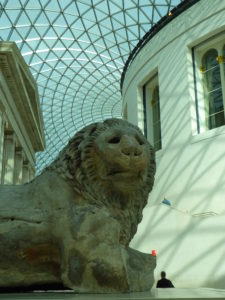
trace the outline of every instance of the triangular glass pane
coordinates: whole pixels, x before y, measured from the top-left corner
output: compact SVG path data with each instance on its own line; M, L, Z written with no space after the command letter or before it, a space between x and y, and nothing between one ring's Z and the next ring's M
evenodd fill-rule
M22 54L29 52L33 52L33 50L27 42L24 42L22 45L21 49L19 50L23 53Z
M133 41L137 41L137 37L132 31L128 29L127 33L128 35L128 39L130 42Z
M48 49L48 48L44 40L41 40L38 46L38 51L44 50Z
M95 24L94 22L87 19L85 19L82 17L84 23L85 29L88 33L89 31L89 29L93 27Z
M67 50L64 54L64 57L69 60L73 60L74 58L73 53L72 55L71 51Z
M168 14L168 6L167 5L163 5L163 6L158 7L158 9L160 13L161 16L164 16Z
M104 42L101 36L96 36L95 34L91 34L89 35L90 41L94 46L95 44L95 48L98 47L100 49L104 48Z
M41 13L39 9L31 9L33 10L29 9L31 10L27 10L27 13L33 25L33 22L34 24L37 18L38 20L38 18ZM37 1L35 0L35 2L39 2Z
M123 21L124 19L124 14L121 12L118 13L114 15L113 14L113 19L117 20L118 22L122 22L120 21L125 22Z
M68 50L72 52L76 51L80 52L81 51L81 47L80 44L75 41L73 44L71 44Z
M51 0L38 0L43 8L47 7L46 6Z
M85 31L84 33L79 36L79 42L81 41L85 42L83 41L88 42L90 41L90 40L87 34L86 33Z
M67 68L67 65L61 60L62 61L58 61L56 64L56 68L58 69L59 68Z
M61 14L59 14L59 16L55 22L56 25L59 25L66 28L64 29L64 32L67 27L68 28L67 22L66 22L65 18L66 17Z
M29 11L29 15L33 13L34 11L32 10L36 9L38 10L34 12L37 13L35 12L39 12L37 11L41 9L41 7L40 2L36 0L30 0L26 2L26 7L25 5L26 10L30 9Z
M5 3L1 5L6 9L4 10L11 9L21 9L21 4L17 1L5 1ZM3 2L2 0L1 2Z
M74 23L78 17L78 15L65 14L64 12L64 15L63 15L66 20L65 23L67 24L66 27L69 28L67 27L71 28L71 27Z
M136 25L132 25L134 26L130 26L128 29L128 31L132 33L136 38L138 41L138 29Z
M43 12L42 12L36 21L36 24L43 25L47 25L45 24L49 25L50 24L48 18L47 18L45 13Z
M95 6L96 12L98 10L104 12L106 12L107 15L108 11L108 8L107 1L104 0L100 1L101 2L95 4Z
M40 38L40 35L34 27L32 27L27 37L27 39L31 39L31 40L36 38Z
M124 24L120 21L119 21L116 19L112 18L112 21L113 27L116 31L121 28L124 28Z
M21 40L22 38L16 30L13 30L11 35L10 38L11 41L15 41L16 42Z
M16 25L31 25L31 22L29 18L28 18L26 13L24 12L23 11L19 18L17 22L16 21Z
M72 33L70 28L65 28L65 31L63 35L62 39L71 39L73 41L75 38L73 34L74 33Z
M154 10L154 15L153 22L156 23L160 20L162 16L160 14L157 10Z
M64 8L64 13L66 13L71 14L71 12L74 16L78 16L79 14L77 8L77 7L74 0L69 2L72 2L69 4L70 5ZM63 0L62 2L64 2Z
M123 9L122 5L122 1L116 1L112 2L114 1L109 1L110 13L113 14L120 12L121 12L122 8ZM130 2L129 0L128 2Z
M45 5L45 10L48 10L48 12L51 11L60 11L61 8L60 7L58 3L60 1L49 1L47 5Z
M52 27L48 27L48 29L46 33L45 32L45 37L51 37L55 38L56 34Z
M64 34L62 38L61 36L61 39L63 43L65 46L65 48L68 48L66 49L71 48L72 43L73 45L73 40L75 39L69 38L64 38Z
M10 39L9 38L11 32L11 28L7 28L9 29L3 29L1 30L0 28L0 38L2 41L6 41Z
M150 26L152 25L148 23L146 24L142 23L141 28L142 26L142 28L145 32L146 33L150 30L152 26Z
M66 29L67 28L63 26L63 27L60 25L53 25L54 31L55 31L55 35L60 36L64 36L64 33Z
M59 51L64 50L65 51L66 50L65 45L61 42L62 41L58 39L55 45L54 46L54 50L56 48L61 50Z
M44 41L48 48L52 48L55 44L57 39L57 37L53 38L44 38Z
M161 5L165 5L166 4L167 5L165 0L157 0L155 4L158 6Z
M59 13L55 11L47 11L47 17L50 21L51 24L53 24L55 20L56 20L59 15Z
M98 55L98 53L97 53L95 48L94 48L92 44L88 45L88 47L86 49L86 51L88 51L94 54L94 55Z
M143 8L139 10L139 18L141 21L141 23L149 22L153 20L151 20L152 18L152 14L154 9L150 6L146 7L148 8Z
M80 19L81 18L76 18L78 19L75 19L73 23L72 28L76 28L75 29L77 28L81 30L84 30L84 27Z
M130 11L130 9L134 8L135 10L139 9L138 8L137 9L138 5L134 5L137 3L130 1L123 1L124 5L124 8L126 12L129 11ZM139 5L145 4L143 2L143 0L141 0ZM148 4L149 6L149 1Z
M132 19L133 23L135 23L137 27L139 27L137 23L138 19L138 13L137 9L132 9L128 11L127 10L126 16L128 16Z
M44 61L45 61L48 55L48 51L43 51L45 52L38 52L37 54L39 58L40 59Z
M94 24L93 26L93 23L90 29L89 27L89 34L94 34L98 36L102 35L101 34L99 29L99 25L98 24Z
M0 23L0 29L8 27L11 27L11 25L13 22L13 21L10 17L9 15L4 12L1 14Z
M40 58L35 52L32 56L31 63L32 64L34 64L40 62L41 59Z
M101 10L96 9L95 11L97 18L97 19L100 23L101 21L102 20L106 18L108 18L107 11L107 9L105 12Z
M74 0L62 0L64 1L60 1L59 4L61 9L64 10L70 5L71 5L72 2L74 2Z
M54 51L49 51L48 53L47 60L48 58L48 63L49 65L49 61L54 61L54 64L56 64L59 58L58 59L58 55L57 57Z
M26 26L20 26L22 27L17 27L17 32L19 32L22 37L23 35L24 39L27 35L28 33L28 36L31 28L32 27Z
M79 2L79 5L77 5L78 7L79 15L83 15L82 16L90 9L90 5L87 4L91 2L83 3Z
M49 29L49 25L48 24L46 25L35 24L35 28L40 36L45 36L48 34L46 33Z

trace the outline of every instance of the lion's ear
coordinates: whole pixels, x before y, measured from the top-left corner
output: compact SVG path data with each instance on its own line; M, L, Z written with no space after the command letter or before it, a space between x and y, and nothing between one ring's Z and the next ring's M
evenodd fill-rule
M97 123L93 124L92 123L93 127L92 125L89 132L89 136L91 136L96 132L98 125L97 127Z
M94 123L92 124L91 124L87 126L80 131L75 135L75 138L77 134L77 138L78 137L78 135L81 142L85 140L94 135L98 127L98 123Z

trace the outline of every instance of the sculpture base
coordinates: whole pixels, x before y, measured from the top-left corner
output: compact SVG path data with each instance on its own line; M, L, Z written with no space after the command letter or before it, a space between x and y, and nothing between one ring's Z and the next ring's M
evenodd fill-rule
M190 299L202 300L211 299L225 299L225 289L198 288L192 289L157 289L153 288L151 291L147 292L136 293L120 294L76 294L72 291L54 291L44 292L22 293L8 293L0 294L0 298L7 300L25 300L32 299L45 300L49 299L64 300L75 300L73 299L82 300L91 300L95 299L104 300L144 300L159 299L181 300Z

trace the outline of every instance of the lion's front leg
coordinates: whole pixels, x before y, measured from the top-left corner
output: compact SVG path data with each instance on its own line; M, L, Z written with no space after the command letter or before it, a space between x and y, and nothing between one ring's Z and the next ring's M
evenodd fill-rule
M71 235L64 239L62 267L62 280L65 286L72 289L80 293L112 293L149 290L152 286L154 282L153 273L156 263L155 258L148 254L144 254L125 246L120 243L121 228L120 223L110 216L106 210L94 208L90 206L78 208L72 213L71 222L72 226L71 231Z
M70 240L64 240L64 245L62 267L62 278L64 285L78 292L106 293L119 292L128 292L129 290L126 266L125 262L124 249L119 243L120 233L120 227L118 222L109 216L109 214L105 211L94 208L85 212L85 209L80 210L80 214L73 217L79 219L80 225L74 220L70 224L76 224L76 231L74 230Z

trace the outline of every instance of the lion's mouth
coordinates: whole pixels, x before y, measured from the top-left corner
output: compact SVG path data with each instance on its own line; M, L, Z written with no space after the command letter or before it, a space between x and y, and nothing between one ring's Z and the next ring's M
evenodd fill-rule
M124 170L112 169L114 170L110 170L107 174L107 177L126 177L127 179L132 178L137 178L142 177L142 173L141 171L131 170Z
M130 171L120 170L112 170L106 175L108 176L112 176L120 174L128 174L129 172Z

